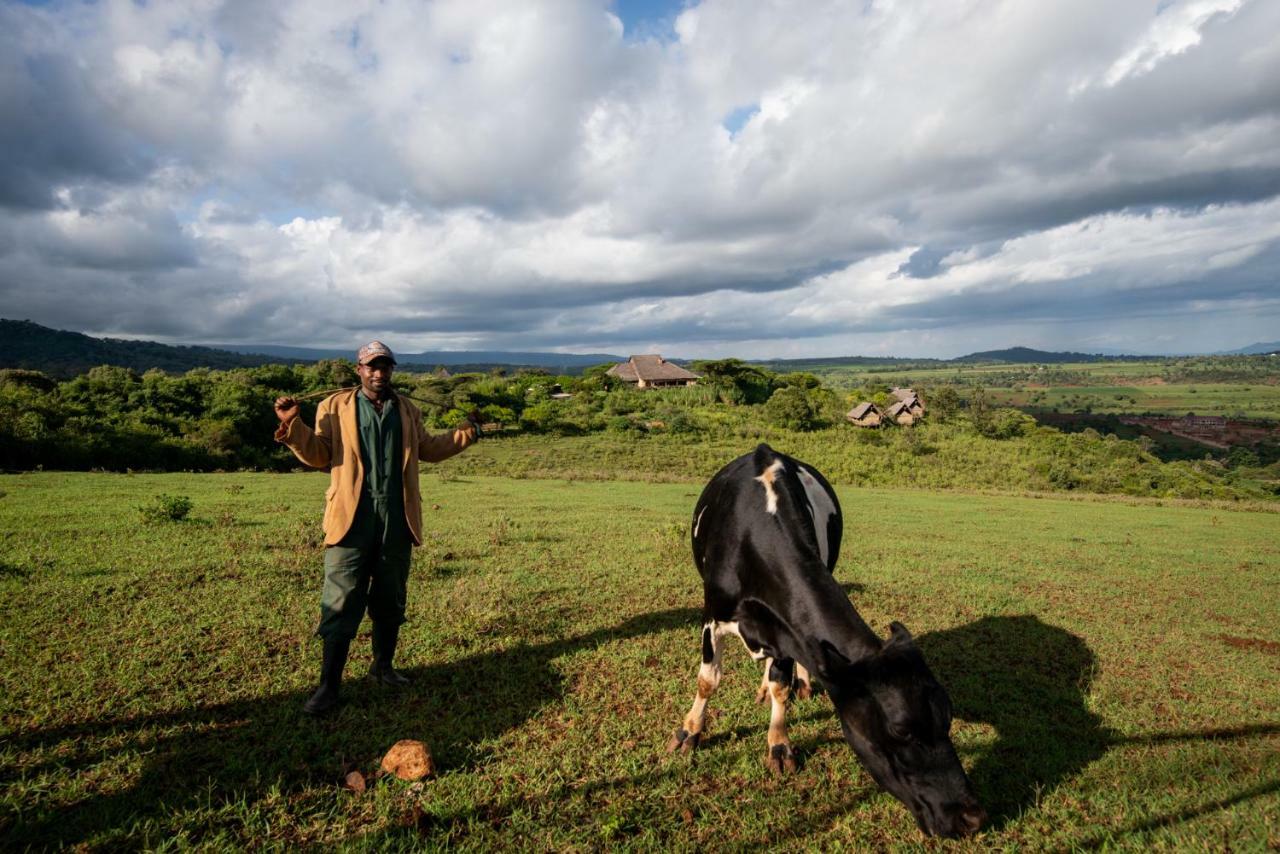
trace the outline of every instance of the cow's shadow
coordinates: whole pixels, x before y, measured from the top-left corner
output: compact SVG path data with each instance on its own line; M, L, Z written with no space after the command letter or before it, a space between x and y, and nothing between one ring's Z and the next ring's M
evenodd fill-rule
M404 692L389 692L354 678L361 675L357 663L349 664L342 709L335 715L314 722L299 713L307 692L290 691L244 700L156 714L102 716L84 723L19 731L6 738L6 748L22 758L21 767L0 768L0 786L42 775L84 772L93 777L101 767L137 760L142 766L129 783L98 791L93 787L78 787L83 794L55 805L36 803L17 815L0 812L0 832L20 846L61 847L89 841L110 846L125 844L114 835L124 828L150 823L163 840L166 817L191 809L241 801L252 803L277 791L286 797L307 797L305 790L318 784L338 785L344 769L358 764L366 773L389 744L408 736L428 742L439 770L466 768L484 759L485 745L565 696L568 681L554 662L560 657L613 641L697 625L699 612L688 607L640 615L618 625L559 640L492 651L405 671L414 681Z
M80 786L82 794L56 804L36 802L20 814L0 813L0 832L18 846L61 847L89 841L109 847L126 843L113 833L150 824L163 842L167 817L189 810L282 795L286 798L322 797L306 790L336 785L346 763L361 763L364 771L392 742L407 735L427 740L441 769L468 768L484 760L488 743L564 697L569 689L556 659L606 643L671 630L689 630L691 656L696 652L697 608L661 610L574 637L494 651L409 670L414 686L398 695L361 685L349 688L345 707L335 717L311 722L298 713L306 692L280 692L256 698L151 715L103 715L84 723L16 731L5 738L6 752L21 759L20 766L0 767L0 786L49 774L85 772L91 779L101 767L137 760L141 766L128 783L106 791ZM955 628L926 634L916 639L935 674L948 690L958 719L990 724L997 738L965 764L996 830L1116 745L1128 742L1107 730L1086 703L1097 661L1082 638L1031 615L987 617ZM1238 737L1280 731L1280 726L1269 724L1237 732L1157 734L1144 740ZM644 788L655 776L605 781L609 790ZM449 822L466 820L465 812L441 818ZM783 838L797 828L776 828Z
M1031 615L986 617L959 627L926 634L916 639L937 679L947 688L957 719L988 724L996 730L996 741L982 749L970 767L970 778L991 819L991 827L998 828L1037 802L1039 798L1104 754L1115 738L1085 703L1097 667L1094 654L1080 637Z

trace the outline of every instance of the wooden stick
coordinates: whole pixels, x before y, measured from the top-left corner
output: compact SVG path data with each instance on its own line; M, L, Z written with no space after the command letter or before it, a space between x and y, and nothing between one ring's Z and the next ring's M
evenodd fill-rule
M340 387L331 389L314 392L302 395L288 395L296 401L300 401L323 396L358 387Z
M287 395L296 401L300 401L332 394L342 391L357 389L360 386L351 386L349 387L342 387L313 392L302 395ZM429 404L432 402L392 389L396 395L420 402Z

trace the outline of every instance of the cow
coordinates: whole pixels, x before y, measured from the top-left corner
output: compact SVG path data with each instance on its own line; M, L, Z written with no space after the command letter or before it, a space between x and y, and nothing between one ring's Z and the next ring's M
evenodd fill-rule
M765 763L776 774L796 771L796 757L788 737L785 716L790 697L804 698L811 693L811 673L820 679L837 711L845 739L876 782L907 806L924 834L957 838L975 833L986 818L949 737L952 715L949 697L928 668L910 633L900 622L891 623L889 636L882 641L865 623L834 578L843 525L840 504L828 481L814 469L763 444L728 464L706 485L693 510L691 537L694 560L704 584L704 612L696 696L690 710L668 744L668 752L696 750L705 732L707 702L720 683L722 638L738 635L754 660L764 662L764 678L757 698L772 700Z

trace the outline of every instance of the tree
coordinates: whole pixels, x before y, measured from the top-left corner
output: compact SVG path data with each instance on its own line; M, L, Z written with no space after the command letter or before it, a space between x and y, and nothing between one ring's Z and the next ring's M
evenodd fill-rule
M774 392L765 405L764 410L766 417L771 424L787 429L805 431L814 429L818 424L818 414L815 406L803 389L793 386L781 388Z
M577 384L578 388L585 391L594 391L598 390L611 391L623 381L608 373L614 367L614 363L606 363L585 368L580 379Z
M806 390L813 390L821 387L821 382L818 377L811 373L807 372L792 372L783 374L777 376L776 383L779 387L786 387L791 386L800 388Z
M775 376L769 371L746 364L739 359L693 361L693 370L703 375L700 383L716 387L722 401L731 403L758 404L768 400L775 387Z
M940 422L945 422L955 415L960 406L960 398L954 387L947 385L932 391L928 397L929 412Z
M975 428L980 432L985 432L989 424L990 414L990 405L985 390L982 386L978 386L974 390L967 402L970 420Z

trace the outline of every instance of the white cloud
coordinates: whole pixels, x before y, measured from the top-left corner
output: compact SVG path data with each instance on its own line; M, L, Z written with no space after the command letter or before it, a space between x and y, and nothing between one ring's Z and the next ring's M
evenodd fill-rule
M382 2L200 2L147 4L116 2L0 8L0 293L7 314L70 325L85 313L64 309L85 289L123 307L103 313L117 333L346 344L356 331L396 334L423 346L636 342L726 348L881 346L865 335L911 329L913 342L969 341L975 325L1034 317L1046 340L1077 323L1128 323L1122 300L1149 314L1161 298L1169 311L1274 300L1280 116L1280 5L1252 0L1189 0L1164 7L1099 0L1018 5L983 0L804 4L706 0L679 13L670 40L627 39L605 0ZM746 104L755 110L732 134L722 122Z
M1149 73L1164 58L1180 54L1202 42L1201 28L1216 16L1235 12L1245 0L1202 0L1172 6L1157 16L1135 46L1116 61L1105 74L1105 85L1114 86L1128 76Z

